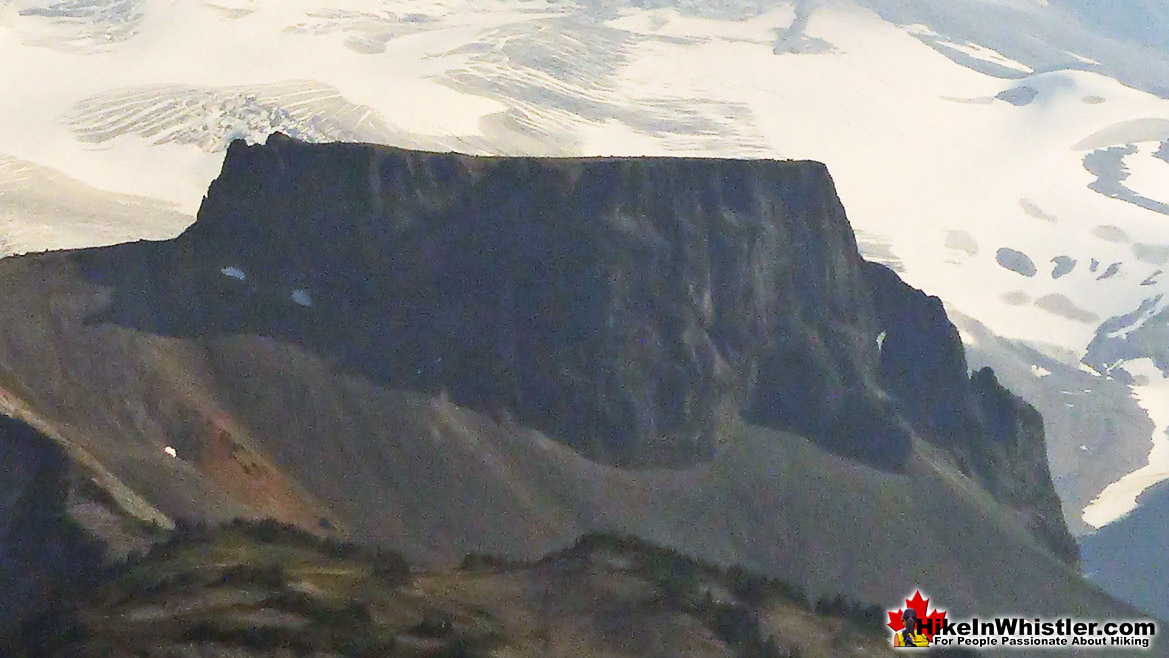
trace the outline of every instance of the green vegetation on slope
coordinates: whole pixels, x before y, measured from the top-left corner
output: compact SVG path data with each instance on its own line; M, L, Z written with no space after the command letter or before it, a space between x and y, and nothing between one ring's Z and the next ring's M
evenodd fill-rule
M148 553L111 567L91 590L73 600L62 600L27 623L19 637L11 639L6 654L23 658L199 656L300 656L359 658L379 656L455 657L460 656L675 656L749 658L888 655L887 638L881 626L882 612L841 597L812 602L799 587L737 569L722 570L636 539L597 534L584 537L573 546L532 563L510 563L484 556L469 556L459 571L413 574L399 555L320 537L269 521L255 523L238 521L221 527L182 526Z
M169 645L211 643L257 650L287 649L352 656L377 655L369 652L389 645L394 635L373 619L368 606L384 599L408 581L409 569L400 555L320 538L271 521L255 523L237 522L213 529L201 525L181 527L149 552L111 567L94 588L73 600L60 600L27 623L13 651L29 657L63 655L151 655Z

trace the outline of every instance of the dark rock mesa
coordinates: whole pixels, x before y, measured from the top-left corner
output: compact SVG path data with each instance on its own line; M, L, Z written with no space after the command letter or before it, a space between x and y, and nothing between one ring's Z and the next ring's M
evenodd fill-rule
M1012 505L1037 509L1035 526L1066 535L1053 493L1037 502L1017 492L1016 475L1050 492L1041 423L1030 424L1026 404L996 406L991 414L970 380L960 339L939 301L905 285L891 269L864 262L826 167L813 162L656 158L555 159L474 157L353 144L309 145L275 134L262 146L234 142L193 226L173 242L123 247L117 268L97 249L76 256L90 274L116 290L103 320L174 335L251 332L297 342L387 386L447 394L458 403L538 428L597 459L625 465L683 463L711 455L724 424L738 419L801 433L840 453L894 470L904 466L914 432L954 453L966 471L987 482ZM1009 436L1009 465L979 455L998 447L999 425L1022 427Z

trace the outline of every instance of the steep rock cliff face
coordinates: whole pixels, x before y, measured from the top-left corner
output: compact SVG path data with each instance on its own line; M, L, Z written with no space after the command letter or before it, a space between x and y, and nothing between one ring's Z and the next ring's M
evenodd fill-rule
M841 452L893 465L906 453L908 431L891 419L877 387L876 317L855 240L826 169L821 163L692 159L588 159L480 158L354 145L310 146L276 135L264 147L233 144L193 226L144 270L159 273L148 280L122 281L140 290L114 300L123 307L150 298L153 329L179 334L248 331L294 338L389 386L434 392L446 389L454 401L538 427L597 458L618 463L665 463L709 457L722 424L746 410L752 420L824 439ZM261 288L279 291L277 309L257 302Z
M927 439L944 446L955 446L970 438L978 424L969 379L964 349L958 331L948 319L941 300L907 285L891 270L879 264L866 263L865 269L873 297L879 329L883 333L879 361L880 382L883 388L894 397L897 410Z
M1049 471L1042 418L1036 409L1001 385L990 368L983 368L973 374L970 379L982 432L976 436L970 448L971 467L992 495L1017 509L1023 522L1054 552L1070 563L1078 563L1079 548L1067 528Z
M816 163L661 159L472 158L360 145L305 145L275 135L266 146L233 145L194 225L177 240L0 260L0 381L18 406L54 429L53 436L88 451L109 476L143 499L130 506L142 519L273 517L313 529L401 547L420 563L441 563L478 549L531 557L590 529L617 527L724 561L744 560L820 588L839 580L875 599L899 596L917 574L889 570L910 545L921 553L905 565L947 563L959 548L971 576L941 594L974 602L1017 600L1019 581L979 571L983 554L950 544L956 528L988 527L1019 564L1051 559L1041 530L1061 523L1030 495L1052 495L1039 465L1043 442L1010 404L1003 413L1023 449L1000 450L979 470L975 447L990 436L955 333L938 302L862 261L825 167ZM956 485L951 460L991 487L1034 532L1026 535L976 488ZM926 501L938 521L922 526L893 523L906 500ZM885 524L861 562L855 554L856 529ZM638 471L599 464L580 455L618 464L692 464L684 469ZM808 436L815 442L754 428L719 431L739 419ZM943 461L915 445L914 433L945 449ZM1042 578L1075 578L1059 563Z
M997 499L1015 508L1025 525L1060 557L1071 563L1078 562L1078 549L1067 528L1049 472L1042 418L1033 407L1001 386L990 367L969 375L963 345L958 332L947 316L941 300L904 284L894 272L881 265L869 263L865 265L882 335L879 368L881 386L893 397L895 407L924 438L946 449L957 461L963 471L980 481Z

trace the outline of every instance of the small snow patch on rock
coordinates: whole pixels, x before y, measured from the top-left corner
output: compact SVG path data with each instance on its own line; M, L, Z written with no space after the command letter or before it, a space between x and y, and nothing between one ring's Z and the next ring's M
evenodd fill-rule
M228 277L234 278L241 281L245 281L247 277L246 273L240 268L233 266L227 266L220 270L222 274Z
M1082 362L1077 364L1077 368L1082 371L1087 373L1095 377L1102 377L1101 373L1096 370L1090 366Z
M292 301L297 304L304 307L310 307L314 304L312 298L308 291L301 289L296 289L292 291L291 296Z
M977 344L976 338L971 334L961 329L958 329L959 337L963 344L968 346L972 346Z

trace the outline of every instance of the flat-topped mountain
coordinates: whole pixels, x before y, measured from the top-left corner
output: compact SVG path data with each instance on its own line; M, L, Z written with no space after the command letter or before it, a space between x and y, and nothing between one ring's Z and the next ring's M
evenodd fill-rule
M270 516L313 531L396 548L418 564L451 564L470 551L527 559L564 546L591 529L634 534L720 564L739 563L795 582L813 593L841 592L866 602L893 601L925 580L958 611L1024 607L1042 614L1124 608L1082 581L1047 469L1041 418L985 370L970 376L959 337L939 301L902 283L893 271L863 261L825 166L809 162L650 158L559 159L474 157L353 144L310 145L275 134L263 145L233 144L193 226L174 240L0 260L0 387L5 407L55 443L65 458L60 509L112 552L129 550L175 520ZM24 541L9 533L5 551Z
M894 465L908 448L906 429L891 422L877 385L879 325L854 237L825 168L818 163L697 159L577 159L483 158L348 145L310 146L275 134L263 147L234 143L193 227L165 248L141 247L133 267L109 268L95 251L91 277L120 288L106 317L171 335L246 332L293 339L387 386L449 394L451 401L489 412L503 410L605 462L630 463L709 457L721 427L743 413L799 432L843 441L842 449Z

